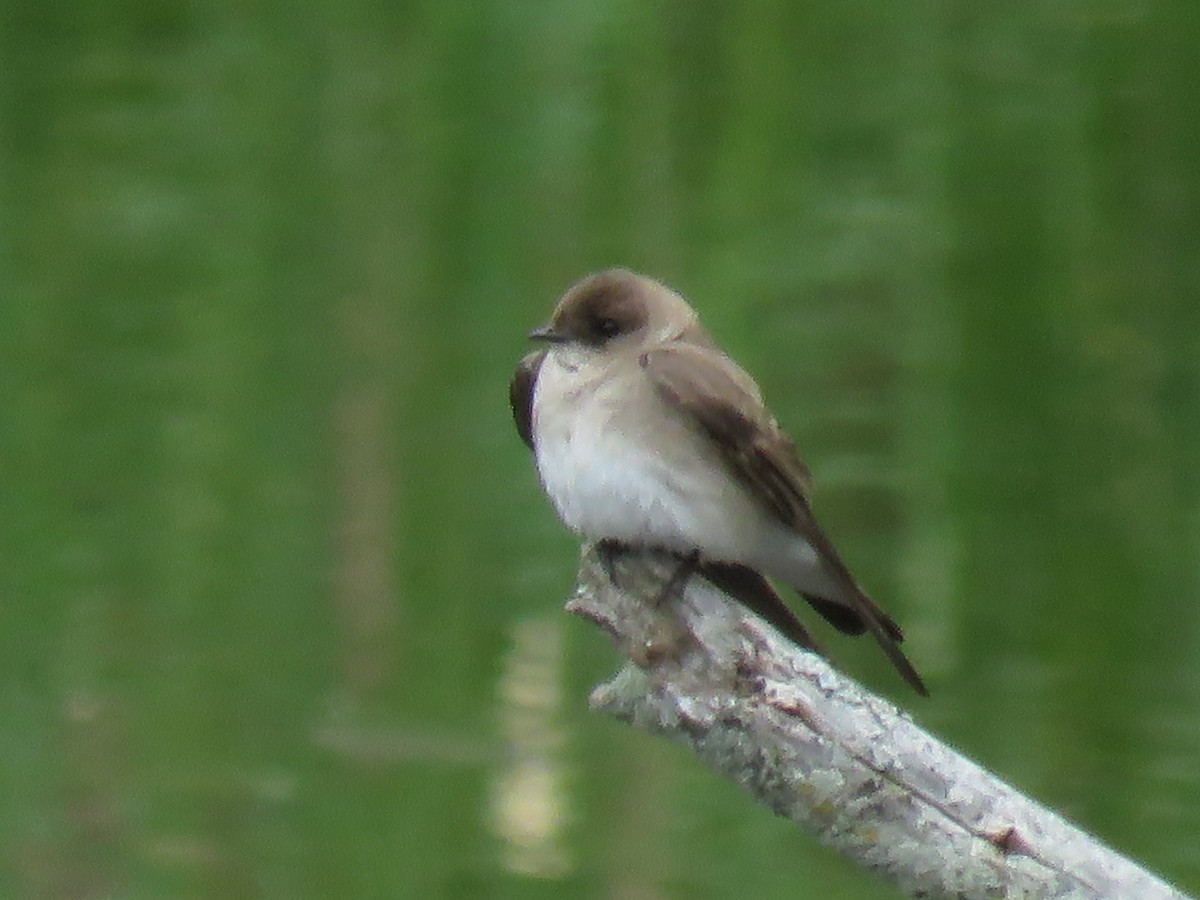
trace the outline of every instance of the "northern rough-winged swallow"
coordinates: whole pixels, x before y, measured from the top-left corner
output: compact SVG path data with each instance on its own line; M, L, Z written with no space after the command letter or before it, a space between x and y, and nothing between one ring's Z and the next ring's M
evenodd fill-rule
M694 561L700 572L752 607L797 642L812 646L802 625L763 580L761 574L790 585L840 631L854 635L870 631L904 679L921 694L928 694L923 681L899 647L902 630L859 586L809 509L810 472L765 406L755 381L715 345L684 298L663 284L626 270L612 269L588 276L570 287L557 304L549 322L528 335L549 346L520 360L509 390L517 431L534 452L541 482L564 524L582 536L616 546L662 548Z

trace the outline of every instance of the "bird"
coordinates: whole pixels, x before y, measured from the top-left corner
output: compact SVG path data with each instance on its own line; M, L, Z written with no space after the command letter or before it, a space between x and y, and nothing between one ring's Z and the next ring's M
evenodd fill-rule
M517 433L533 452L540 482L562 522L573 532L608 547L653 548L675 554L802 646L816 647L807 630L767 579L790 586L836 629L851 636L870 632L903 679L921 695L929 695L924 681L900 648L903 630L859 585L813 514L810 502L812 479L793 442L767 408L755 380L715 344L688 301L662 282L620 267L591 273L570 286L557 302L548 322L527 335L543 346L520 359L510 383L510 402Z

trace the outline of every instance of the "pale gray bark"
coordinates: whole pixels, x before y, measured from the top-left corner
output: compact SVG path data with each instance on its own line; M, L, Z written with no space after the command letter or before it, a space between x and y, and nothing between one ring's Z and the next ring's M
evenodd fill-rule
M834 670L818 655L793 646L762 621L701 578L692 576L681 596L660 603L662 587L679 563L672 557L645 552L622 555L608 568L585 546L576 593L566 607L606 628L631 663L591 694L592 707L689 746L703 762L744 786L758 801L816 833L817 838L915 897L993 898L1186 898L1183 894L1008 785L918 727L906 714Z

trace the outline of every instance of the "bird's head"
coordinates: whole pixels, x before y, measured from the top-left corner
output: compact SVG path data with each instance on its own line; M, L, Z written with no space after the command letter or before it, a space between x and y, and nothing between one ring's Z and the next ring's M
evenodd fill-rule
M700 332L696 313L681 296L659 282L624 269L609 269L587 276L570 287L560 299L549 322L529 333L531 339L549 342L554 345L569 345L573 351L585 354L635 352L656 344L681 337L691 331Z

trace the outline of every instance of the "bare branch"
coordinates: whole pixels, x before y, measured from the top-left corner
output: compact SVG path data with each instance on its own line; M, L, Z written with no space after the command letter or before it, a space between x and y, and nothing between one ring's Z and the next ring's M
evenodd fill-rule
M918 727L909 717L829 666L821 657L785 641L765 623L700 577L690 578L682 596L665 603L656 602L679 561L669 555L638 551L603 563L593 549L585 545L576 593L566 607L606 628L632 663L592 692L591 705L653 733L664 735L690 747L706 764L735 780L766 806L814 831L818 839L917 897L994 898L1187 898L1175 889L1006 784Z

